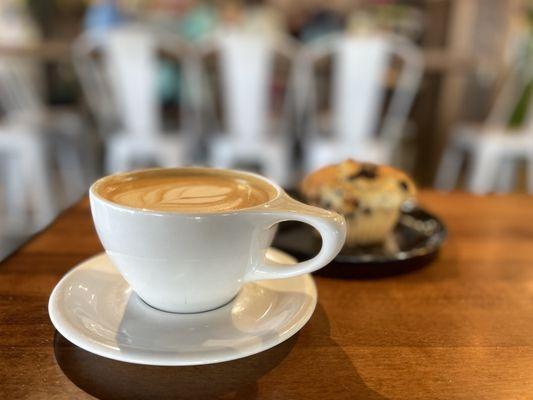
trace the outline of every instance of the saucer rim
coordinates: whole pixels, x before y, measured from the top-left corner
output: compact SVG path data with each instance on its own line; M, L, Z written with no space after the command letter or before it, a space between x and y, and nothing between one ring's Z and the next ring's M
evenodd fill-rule
M206 365L235 360L253 355L270 349L292 337L304 327L314 313L318 300L318 296L316 284L311 274L303 274L297 277L304 280L304 286L309 288L311 299L309 305L304 310L300 310L292 317L296 322L291 328L281 333L269 341L254 345L244 351L237 350L231 354L215 358L187 360L174 354L160 354L155 357L147 355L139 355L139 353L129 353L95 340L73 326L69 319L60 312L59 301L59 294L68 278L88 263L98 258L103 258L107 256L106 252L101 252L78 263L63 275L51 292L48 303L48 311L49 317L55 329L70 342L83 349L99 356L118 361L136 364L159 366L183 366ZM292 255L273 247L268 249L296 261ZM160 310L154 310L160 312L165 312Z

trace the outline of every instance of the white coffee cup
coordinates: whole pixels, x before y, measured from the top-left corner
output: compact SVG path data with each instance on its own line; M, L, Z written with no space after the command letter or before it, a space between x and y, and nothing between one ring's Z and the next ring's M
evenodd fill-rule
M281 279L312 272L325 266L338 254L345 241L346 229L344 218L336 213L301 203L291 198L277 184L256 174L232 171L245 179L249 177L259 179L274 190L275 195L265 203L249 208L223 212L184 213L171 211L152 211L119 205L104 198L95 191L95 185L109 177L103 178L91 186L90 193L91 210L97 233L109 257L131 287L145 302L155 308L168 312L189 313L201 312L217 308L232 300L245 282L267 279ZM277 223L289 220L299 221L313 226L322 236L322 248L314 258L294 265L279 264L266 258L265 254L272 241Z

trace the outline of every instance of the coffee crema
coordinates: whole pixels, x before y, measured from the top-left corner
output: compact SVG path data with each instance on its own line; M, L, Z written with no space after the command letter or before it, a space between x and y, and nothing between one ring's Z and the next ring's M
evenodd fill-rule
M268 184L255 177L235 172L197 168L187 168L183 169L159 169L139 171L109 176L96 183L94 189L96 193L105 199L117 204L140 209L154 211L196 212L203 213L231 211L253 207L269 201L275 194L275 189Z

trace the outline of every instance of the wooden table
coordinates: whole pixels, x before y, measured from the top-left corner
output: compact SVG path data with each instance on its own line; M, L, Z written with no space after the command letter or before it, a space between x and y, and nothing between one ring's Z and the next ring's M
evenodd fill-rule
M155 367L126 364L96 356L72 345L54 330L47 313L48 296L62 275L75 264L102 250L93 230L86 199L65 213L51 226L0 265L0 399L72 399L96 397L105 399L210 398L235 399L520 399L533 398L533 198L522 195L479 197L459 193L447 194L426 192L421 195L422 203L442 217L448 225L451 236L437 259L424 268L402 275L371 280L316 277L320 301L310 322L292 339L259 355L216 365L193 367Z

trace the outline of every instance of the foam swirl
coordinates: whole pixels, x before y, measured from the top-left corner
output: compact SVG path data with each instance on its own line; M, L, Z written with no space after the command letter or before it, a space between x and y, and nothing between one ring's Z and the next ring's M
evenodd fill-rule
M205 212L213 212L228 211L251 207L268 201L269 197L268 192L250 181L231 176L219 175L197 174L187 175L149 174L145 176L133 174L110 180L99 188L99 192L103 197L115 203L135 208L158 211Z

